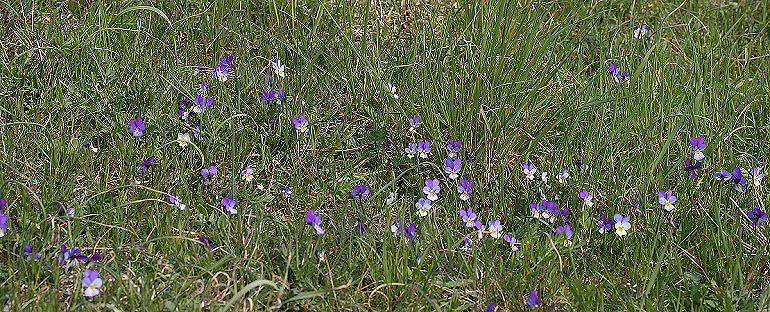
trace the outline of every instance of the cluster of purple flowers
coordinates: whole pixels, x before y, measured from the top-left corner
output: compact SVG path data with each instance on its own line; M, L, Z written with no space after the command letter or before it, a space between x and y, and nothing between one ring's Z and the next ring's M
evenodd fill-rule
M554 223L558 220L565 222L568 216L569 207L565 207L564 209L560 209L558 203L545 200L540 201L542 202L530 203L530 211L533 217L537 219L542 219L551 223Z
M399 221L397 221L391 225L391 231L394 237L398 237L403 236L406 242L412 239L416 238L417 225L413 223L407 226L406 224Z
M628 79L629 77L627 71L622 71L622 73L616 63L612 62L609 67L609 71L611 75L611 78L616 82L614 83L619 83Z

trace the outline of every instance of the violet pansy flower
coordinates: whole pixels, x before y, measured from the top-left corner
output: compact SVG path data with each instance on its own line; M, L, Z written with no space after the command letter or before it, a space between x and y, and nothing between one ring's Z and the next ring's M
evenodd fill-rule
M418 142L416 151L420 158L427 159L429 154L430 154L431 150L430 145L432 144L428 141L424 141L426 142Z
M537 171L536 167L532 164L524 164L523 167L523 171L525 174L527 179L532 180L534 180L534 176Z
M579 193L580 198L584 201L585 205L589 207L592 207L594 203L593 202L593 196L586 191L585 190Z
M475 186L475 182L469 181L465 179L461 179L460 184L459 186L458 184L457 190L460 194L460 199L464 201L465 201L469 200L470 196L471 195Z
M440 191L440 183L438 179L426 179L424 188L423 189L424 194L426 194L428 199L432 201L436 201L439 197L437 196Z
M419 115L415 115L413 118L409 119L410 126L409 131L412 132L416 132L417 128L419 128L421 124L420 117Z
M564 234L564 238L563 245L564 247L568 247L572 245L571 237L573 236L573 231L571 230L571 226L568 224L565 225L556 227L555 230L557 234Z
M181 203L180 198L172 193L169 196L169 203L178 208L181 210L185 210L186 208L185 204Z
M130 125L129 130L135 137L139 137L143 136L143 131L147 129L141 117L138 117L135 119L130 120Z
M618 236L623 236L627 234L631 226L630 221L630 216L625 216L625 217L621 214L615 214L613 218L614 222L615 232Z
M530 297L526 300L526 304L532 308L535 308L541 305L542 303L541 301L537 296L538 293L537 290L533 290L531 293Z
M677 199L676 197L672 195L672 190L662 191L662 190L658 192L659 199L659 203L664 206L663 207L666 211L670 212L675 209L674 205L673 204Z
M35 253L30 245L26 244L24 248L24 255L28 257L27 258L28 261L33 259L34 257L34 261L38 261L38 260L40 256L40 252Z
M271 62L271 64L274 70L274 72L278 77L285 78L286 74L285 72L286 68L285 64L282 64L281 60L276 58L276 62Z
M99 278L99 272L94 270L85 270L84 274L84 278L82 280L82 285L84 288L84 295L87 297L93 297L99 294L100 292L99 288L102 286L103 282L101 278Z
M754 226L757 226L762 227L764 224L768 219L768 214L761 210L760 205L758 205L752 210L750 210L746 212L747 216Z
M696 170L702 168L701 162L696 162L693 164L691 160L692 159L687 158L685 162L685 167L684 169L687 174L688 178L696 178L698 174Z
M150 167L156 158L155 156L150 156L141 163L139 167L139 172L143 172Z
M446 159L445 162L446 166L444 170L448 175L449 173L449 178L453 180L458 178L461 170L462 165L462 161L459 159L454 160L450 159Z
M639 39L644 37L647 33L647 25L645 24L640 27L636 26L632 28L632 37L636 39Z
M690 143L693 148L692 153L693 151L694 157L693 155L694 160L698 161L703 159L706 157L703 153L707 146L704 142L705 142L705 137L703 136L699 136L701 137L696 137L690 138Z
M224 198L223 197L222 204L224 206L225 210L232 214L237 214L238 212L236 208L235 209L236 203L237 202L230 197L228 196Z
M214 106L213 105L214 99L213 97L209 98L207 98L202 95L198 95L195 100L194 103L194 107L193 105L192 111L199 114L204 112L206 108Z
M242 180L244 180L248 182L251 182L253 179L254 178L253 173L254 172L252 168L249 166L248 166L243 170L241 172L241 176Z
M517 251L519 250L517 246L516 247L517 242L516 238L513 236L508 234L504 234L506 235L503 235L503 239L508 243L509 243L512 250L513 251Z
M370 193L370 191L366 184L360 184L362 185L355 186L351 191L353 198L357 200L363 200L367 199Z
M292 123L294 124L296 130L300 133L305 133L309 131L309 121L302 115L301 115L297 118L292 119Z
M761 182L764 177L764 174L760 173L762 169L761 167L757 167L752 169L752 182L755 187L759 187L761 186Z
M601 214L601 218L596 222L599 227L598 231L602 234L606 233L611 231L614 226L614 222L613 219L608 219L606 215L605 214Z
M740 168L734 168L732 173L731 180L734 184L734 189L739 192L742 193L744 192L743 187L747 183L747 179L742 175Z
M413 143L409 143L407 147L404 149L406 153L408 158L414 158L417 152L417 144Z
M202 179L204 185L208 185L212 184L215 181L217 174L218 171L215 165L210 167L201 169L201 173Z
M466 227L470 228L475 227L475 223L477 215L473 212L472 207L468 207L467 211L460 208L459 213Z
M488 222L488 226L487 228L490 233L490 236L496 239L499 239L502 235L503 227L501 224L500 220L493 220L495 221L490 221Z
M462 143L463 142L459 140L455 141L454 139L450 139L447 145L448 155L448 157L453 159L458 157L458 154L460 150Z
M313 228L317 234L317 235L321 235L325 233L325 230L320 227L321 221L320 217L316 215L315 216L315 211L311 209L307 212L305 220L308 224L313 226Z
M427 216L428 212L432 206L432 201L429 199L421 198L416 202L415 207L417 208L417 212L418 216L423 217Z

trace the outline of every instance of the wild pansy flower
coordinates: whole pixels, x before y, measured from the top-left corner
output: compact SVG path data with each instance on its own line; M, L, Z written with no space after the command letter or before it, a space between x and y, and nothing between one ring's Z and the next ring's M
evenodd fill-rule
M208 247L209 251L213 252L215 250L216 246L213 242L210 242L207 238L203 237L199 238L199 241Z
M103 282L101 278L99 278L99 272L94 270L85 270L84 274L84 278L82 280L82 285L85 289L83 294L87 297L93 297L99 294L100 292L99 288L102 286Z
M464 201L466 201L470 198L470 194L472 194L475 183L471 181L469 181L463 178L460 182L460 185L458 185L457 190L460 194L460 199Z
M581 171L585 171L587 168L588 170L588 165L584 163L585 157L585 155L581 155L581 157L580 159L574 158L573 160L573 164Z
M448 153L448 157L453 158L451 159L457 158L462 144L462 141L458 140L456 141L453 139L449 140L449 141L447 145Z
M266 104L275 104L279 102L280 94L278 93L274 90L267 90L267 89L262 91L262 97Z
M282 194L284 198L289 198L291 196L292 192L292 187L288 186L284 186L283 188L282 186Z
M392 94L392 95L395 99L399 99L399 97L396 90L395 86L393 86L391 82L388 82L386 86L386 90Z
M426 194L428 199L432 201L436 201L438 198L437 194L440 192L440 183L438 179L426 179L424 188L423 189L424 194Z
M672 190L662 191L662 190L658 192L659 199L659 203L664 206L663 207L666 211L670 212L675 209L674 205L673 204L677 199L676 197L672 195Z
M204 63L202 63L197 66L197 67L194 68L193 75L196 76L200 73L201 73L204 67Z
M179 109L177 112L180 117L184 122L188 122L189 120L189 113L187 110L187 106L190 102L189 98L185 97L179 104Z
M715 173L714 175L715 179L719 180L720 181L728 181L731 179L731 175L730 172L724 169L721 169L721 171Z
M8 217L3 214L1 210L0 212L0 237L3 237L7 231L7 223Z
M242 180L244 180L248 182L251 182L253 179L254 178L253 173L253 169L249 166L247 166L243 171L242 169L241 176Z
M545 200L542 200L538 207L540 210L540 218L545 219L551 223L554 223L557 219L557 218L560 213L559 207L558 203Z
M367 199L370 193L370 191L366 184L362 184L354 187L351 191L353 198L357 200L363 200Z
M237 214L238 212L236 208L235 209L236 203L235 199L234 201L230 196L226 196L228 197L223 198L222 203L226 211L230 212L232 214Z
M318 235L321 235L325 233L325 230L320 227L321 221L320 217L316 215L314 209L313 211L312 209L307 212L305 220L308 224L313 226L313 228Z
M58 203L57 202L58 211L58 215L64 219L65 221L69 219L67 218L70 217L74 216L75 212L75 211L74 207L72 207L68 208L66 204Z
M647 25L645 24L640 27L636 26L632 28L632 37L636 39L639 39L644 37L647 33Z
M597 224L599 227L598 231L602 234L606 233L611 231L614 225L614 223L612 219L607 219L607 216L604 214L602 214L600 219L598 220Z
M564 238L563 245L564 247L568 247L572 245L571 237L573 236L573 232L571 229L571 225L567 224L563 226L557 226L555 230L557 234L564 234Z
M140 164L139 169L140 172L144 172L146 169L150 167L156 158L155 156L151 156L146 159Z
M273 68L275 73L278 77L285 78L286 73L285 72L286 67L284 66L286 65L282 64L280 59L277 59L276 62L271 62L272 68Z
M697 162L693 165L691 159L687 158L685 162L685 167L684 169L687 174L688 178L693 178L697 177L697 171L695 170L702 168L701 162Z
M356 230L360 233L360 235L364 236L366 232L366 228L364 223L359 220L358 220L355 226Z
M223 58L220 59L220 64L225 66L230 67L232 66L233 58L232 56L227 53L225 53L223 57Z
M396 237L400 236L401 232L401 225L400 221L395 221L392 225L391 223L390 229L395 238Z
M498 303L490 303L488 307L483 311L486 312L494 312L495 308L497 304Z
M406 153L408 158L414 158L417 152L417 144L413 143L409 143L407 147L404 149Z
M24 248L24 255L27 256L27 261L32 260L34 257L34 261L38 261L38 260L40 256L40 252L34 253L34 252L31 246L27 244Z
M609 70L611 75L613 79L616 83L620 83L621 81L626 79L628 78L628 74L626 71L620 72L618 66L617 68L617 64L613 62L609 67Z
M704 142L705 142L705 137L703 136L699 136L701 137L694 137L690 138L690 143L693 147L693 151L692 151L694 155L693 158L697 161L701 160L705 158L705 156L703 152L707 146Z
M195 104L192 109L192 111L199 114L204 112L206 108L214 106L213 105L214 99L213 97L209 98L207 98L202 95L198 95L195 100Z
M190 137L189 133L179 133L177 139L177 141L180 147L184 148L189 144L192 142Z
M146 127L141 117L138 117L135 119L130 120L130 125L129 130L135 137L139 137L143 136L143 132L146 128Z
M61 265L61 264L65 264L65 273L73 266L77 264L76 259L77 255L83 251L78 248L67 249L66 244L61 246L62 257L57 258L57 263Z
M472 211L472 207L468 207L467 211L460 208L459 213L466 227L470 228L475 227L475 223L477 215Z
M557 177L559 183L564 184L566 183L568 178L569 178L569 174L568 169L565 169L559 173Z
M540 204L541 203L532 203L530 204L531 212L532 216L537 219L543 218L542 217L542 208Z
M215 74L218 81L222 82L226 82L228 79L230 75L229 68L229 66L221 64L220 65L216 65L215 70Z
M216 166L210 166L212 167L200 169L202 170L201 171L202 181L204 185L209 185L213 183L215 181L218 170L217 170Z
M449 174L449 178L453 180L459 177L459 174L461 170L461 167L462 163L460 159L453 160L451 159L447 159L445 160L446 166L444 169L447 174Z
M301 115L297 118L292 119L292 123L294 124L296 130L301 133L305 133L309 131L309 121L302 115Z
M503 227L501 224L500 220L493 220L495 221L490 221L488 222L488 226L487 228L490 233L490 234L493 238L498 239L502 236Z
M421 198L416 202L415 206L417 209L417 213L420 217L424 217L427 216L428 212L432 206L432 201L429 199Z
M532 180L534 180L534 176L537 171L536 167L532 164L524 164L523 167L523 171L525 174L527 179Z
M428 141L424 141L426 142L418 142L417 146L417 150L416 150L420 158L427 159L429 154L430 154L431 150L430 145L432 144Z
M743 193L744 192L743 187L747 183L747 179L742 175L740 168L734 168L732 173L731 180L734 184L734 189L741 193Z
M768 214L761 210L760 205L758 205L752 210L750 210L746 212L747 216L754 226L758 226L762 227L764 223L768 220Z
M172 192L169 196L169 202L174 206L180 209L181 210L185 210L186 208L185 204L181 203L180 198L175 195Z
M517 251L519 250L517 246L516 245L517 241L515 237L511 235L505 234L504 236L503 234L503 239L508 243L509 243L512 250L513 251Z
M417 225L413 223L414 224L410 224L407 228L407 226L404 227L404 235L407 240L410 239L414 239L416 236Z
M755 187L759 187L761 186L761 182L764 177L764 174L762 174L759 172L763 169L761 167L757 167L752 169L752 180L753 184Z
M421 124L420 117L419 115L414 115L414 117L410 119L409 120L410 126L409 131L414 133Z
M547 183L548 177L548 175L546 171L543 171L541 175L541 180L543 183Z
M538 293L537 290L533 290L531 293L530 297L526 300L526 304L532 308L535 308L541 305L542 303L541 301L537 296Z
M477 231L478 238L480 241L483 237L484 232L486 227L481 221L477 220L474 223L474 227L475 227Z
M630 220L630 216L625 216L625 217L621 214L615 214L613 218L614 222L615 232L618 236L623 236L627 234L629 232L627 232L631 227Z
M585 190L579 193L580 198L584 201L585 205L589 207L592 207L594 203L593 202L593 196L586 191Z
M207 82L205 81L204 81L200 84L199 89L199 93L201 94L205 94L209 86Z

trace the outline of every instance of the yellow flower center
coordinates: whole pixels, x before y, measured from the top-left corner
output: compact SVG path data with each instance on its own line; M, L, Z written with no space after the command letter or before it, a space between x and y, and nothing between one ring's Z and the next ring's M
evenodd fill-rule
M92 284L91 286L87 287L91 290L95 289L95 288Z

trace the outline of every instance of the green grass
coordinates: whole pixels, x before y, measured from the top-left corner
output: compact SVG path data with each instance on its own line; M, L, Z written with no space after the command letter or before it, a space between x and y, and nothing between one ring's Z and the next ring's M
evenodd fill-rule
M608 2L558 1L403 2L193 1L158 2L10 1L0 3L0 182L0 196L7 199L8 230L0 240L0 303L11 310L118 310L481 311L491 302L499 303L497 311L529 310L523 301L537 289L546 311L766 311L770 308L768 230L752 227L743 212L769 199L766 188L747 187L743 195L711 177L719 169L766 167L769 141L770 11L761 1ZM185 96L194 97L200 80L192 72L201 62L211 69L226 52L234 56L235 77L222 84L208 75L215 104L191 125L203 124L202 139L182 150L175 141L178 133L192 130L177 117L177 105ZM471 204L483 222L498 219L521 243L517 252L488 236L474 241L471 253L461 250L465 233L457 210ZM105 282L100 296L83 297L83 264L66 272L55 261L62 243L105 255L96 266ZM569 222L575 232L572 247L564 248L550 232L554 225L529 218L529 203L540 201L539 187L546 197L570 208ZM478 185L468 203L462 203L443 170L448 139L462 139L463 172ZM261 96L276 57L288 66L287 76L275 85L295 97L290 105L265 105ZM426 218L416 216L414 204L427 177L442 180L440 198ZM690 156L689 137L706 135L706 158L698 179L687 179L682 167ZM632 215L630 235L598 234L596 221L601 213ZM402 152L407 143L425 140L434 143L430 159L416 163ZM391 236L390 225L395 219L418 224L418 238L406 243ZM526 180L520 168L529 162L550 173L547 185ZM319 213L327 233L318 237L303 220L309 208ZM657 191L669 189L680 199L670 214L657 203ZM631 26L650 24L655 45L630 38ZM606 70L612 61L631 74L629 83L615 84ZM200 168L217 165L220 177L210 187L200 184ZM149 127L139 140L127 132L129 120L141 116ZM374 195L364 202L351 199L350 188L365 182ZM298 135L289 121L300 114L310 119L310 132ZM250 164L264 190L241 180L238 172ZM220 199L231 195L238 203L238 215L224 213ZM151 155L159 157L146 175L137 175L138 164ZM577 195L583 189L595 195L598 204L586 209ZM22 254L25 243L42 252L40 261L28 261ZM183 212L164 202L172 191L188 206ZM68 221L56 215L58 202L77 209ZM409 133L408 117L421 114L423 123L416 133ZM219 247L212 254L197 240L206 236ZM569 183L558 184L555 174L569 168ZM367 224L364 238L353 229L358 218ZM399 100L383 89L389 81L398 88ZM581 172L572 163L583 155L588 168ZM83 146L84 139L97 142L97 154ZM281 186L292 186L291 198L281 196ZM396 203L384 203L391 191L399 193ZM382 145L386 136L394 141L392 149ZM640 199L641 212L631 204Z

